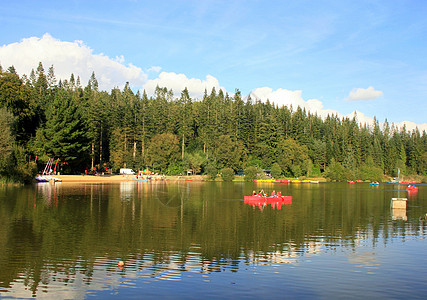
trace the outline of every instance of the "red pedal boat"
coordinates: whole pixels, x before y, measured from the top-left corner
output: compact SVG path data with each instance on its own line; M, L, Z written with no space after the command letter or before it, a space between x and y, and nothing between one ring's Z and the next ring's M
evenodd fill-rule
M418 187L411 185L409 185L406 189L407 192L413 192L418 191Z
M292 196L266 196L268 197L262 196L244 196L244 203L253 206L257 206L261 208L266 205L270 205L280 210L282 205L292 204Z

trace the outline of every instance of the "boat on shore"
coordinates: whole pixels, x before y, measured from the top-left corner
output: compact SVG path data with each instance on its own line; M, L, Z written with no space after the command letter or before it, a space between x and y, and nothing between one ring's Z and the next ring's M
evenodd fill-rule
M273 182L278 183L291 183L291 180L287 179L283 180L276 180Z
M253 182L258 183L271 183L276 182L275 179L256 179L254 180L253 181Z

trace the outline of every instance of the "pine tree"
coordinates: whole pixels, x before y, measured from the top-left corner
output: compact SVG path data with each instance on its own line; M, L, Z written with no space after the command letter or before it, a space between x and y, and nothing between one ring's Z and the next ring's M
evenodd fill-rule
M87 159L89 155L89 141L83 119L80 111L77 106L73 101L70 93L63 90L57 90L53 104L47 111L47 121L44 128L40 128L37 133L37 143L39 151L50 157L59 158L61 162L68 166L67 171L76 171L80 169Z

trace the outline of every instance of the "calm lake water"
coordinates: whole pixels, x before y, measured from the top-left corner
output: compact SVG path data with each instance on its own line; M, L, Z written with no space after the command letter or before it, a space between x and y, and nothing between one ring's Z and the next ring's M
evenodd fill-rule
M225 299L237 298L254 299L361 299L425 299L427 292L427 186L420 186L417 193L408 195L404 186L385 184L380 185L323 183L275 184L187 182L125 182L113 184L74 184L68 183L44 184L22 187L0 187L0 298L53 298L57 299L116 298ZM243 196L261 188L268 192L275 190L293 196L293 204L278 207L253 207L243 202ZM392 210L390 203L393 197L408 197L406 210ZM119 260L126 262L123 268L118 267Z

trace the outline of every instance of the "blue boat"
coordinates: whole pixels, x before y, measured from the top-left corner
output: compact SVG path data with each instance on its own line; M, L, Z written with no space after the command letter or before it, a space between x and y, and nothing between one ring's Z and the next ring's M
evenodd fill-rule
M148 181L145 179L136 178L132 178L133 181L146 182Z

